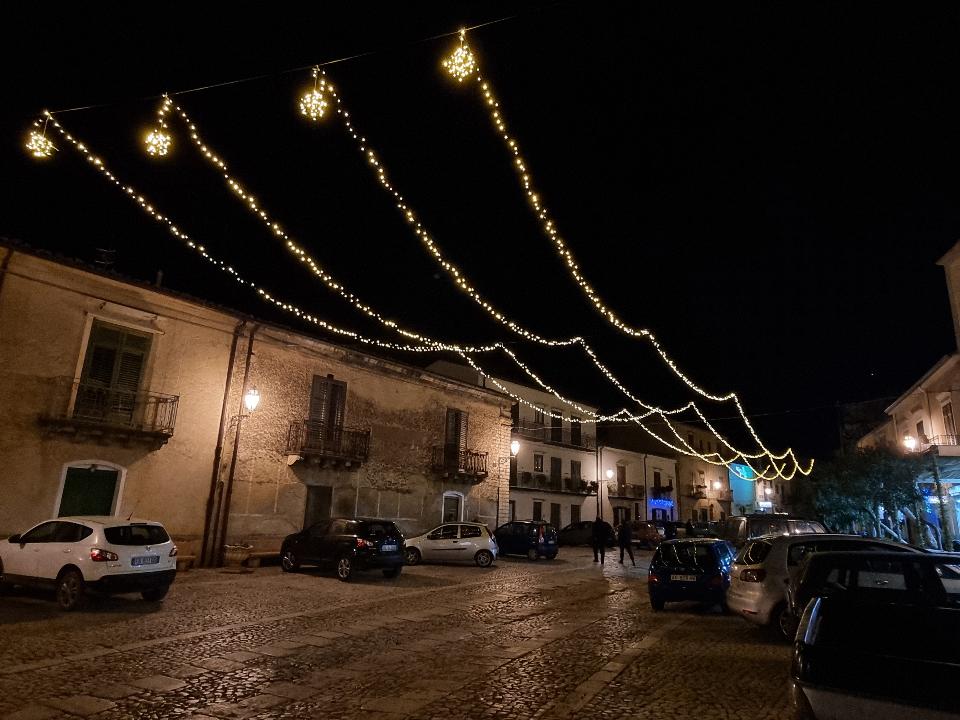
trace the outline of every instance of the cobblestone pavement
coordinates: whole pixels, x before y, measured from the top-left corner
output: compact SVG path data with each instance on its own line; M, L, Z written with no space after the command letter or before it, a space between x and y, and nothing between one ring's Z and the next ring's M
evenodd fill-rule
M88 717L105 720L125 718L179 718L201 720L282 718L455 720L461 718L745 718L760 720L789 717L786 689L789 649L741 620L692 604L669 605L662 614L651 611L645 587L649 553L639 553L636 569L610 558L600 567L585 548L564 548L556 561L502 558L489 570L468 566L410 566L394 581L372 571L344 584L329 572L310 569L291 575L269 566L244 574L198 569L179 575L164 603L148 603L133 595L93 599L87 610L63 614L47 594L24 591L0 598L0 716L16 720Z

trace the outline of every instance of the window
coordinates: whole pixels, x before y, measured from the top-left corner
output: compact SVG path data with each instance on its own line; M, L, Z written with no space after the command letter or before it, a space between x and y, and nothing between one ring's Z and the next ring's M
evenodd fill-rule
M551 457L551 465L550 476L551 480L558 481L560 480L562 472L562 459L557 457Z
M558 503L551 503L550 516L550 523L556 528L561 527L561 505Z
M581 478L581 461L577 460L570 460L570 476L572 480L579 481Z
M622 486L626 484L626 465L616 465L616 478L618 486Z
M512 523L516 518L516 506L514 500L509 500L508 503L509 510L508 511L508 518Z
M544 472L544 454L534 454L534 472Z
M428 540L444 540L457 539L458 525L443 525L431 532L427 537Z
M571 524L575 524L580 522L580 505L571 505L570 514Z
M661 475L660 471L655 470L653 473L653 487L657 488L661 487Z
M24 534L21 538L21 543L30 543L53 542L56 535L58 523L54 521L43 523Z
M918 440L921 442L926 442L926 436L924 430L924 424L922 420L916 423L916 428Z
M69 543L78 542L83 539L90 536L93 532L91 528L76 523L60 521L52 542Z
M544 408L535 407L534 410L534 424L539 425L544 425Z
M952 408L952 402L947 402L942 405L943 424L944 426L944 433L948 435L956 435L955 425Z
M468 413L457 408L448 408L446 412L444 449L444 466L451 469L464 470L466 466L468 419Z
M149 334L137 332L95 320L92 325L74 406L74 416L83 418L108 420L114 422L132 422L137 396L145 368L152 338Z
M693 433L688 433L687 436L687 440L688 444L692 447L694 443L694 437Z
M571 444L579 446L581 444L581 430L582 426L577 417L571 415L571 436L570 440Z
M552 442L563 442L562 423L562 411L554 408L552 411L551 420L550 438Z
M131 524L105 528L104 535L109 543L115 545L133 546L154 545L168 542L170 538L164 528L158 525L138 524Z
M342 441L342 431L344 422L346 389L346 383L334 380L333 375L322 376L314 375L312 379L306 426L306 446L322 448L328 447L332 449L339 448Z
M470 525L461 525L460 528L460 538L467 538L480 537L482 533L481 527Z
M533 511L532 520L542 520L542 501L536 500L533 503Z

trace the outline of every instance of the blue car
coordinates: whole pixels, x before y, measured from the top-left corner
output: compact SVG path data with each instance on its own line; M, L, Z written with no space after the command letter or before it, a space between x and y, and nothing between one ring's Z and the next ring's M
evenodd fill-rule
M651 605L655 611L662 611L666 602L693 600L718 605L726 612L726 591L730 584L730 570L736 554L734 546L727 541L713 538L670 539L661 543L652 558L648 574L648 588Z

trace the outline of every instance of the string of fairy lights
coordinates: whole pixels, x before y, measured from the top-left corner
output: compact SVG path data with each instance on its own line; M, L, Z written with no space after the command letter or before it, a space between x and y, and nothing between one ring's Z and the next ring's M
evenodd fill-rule
M388 180L382 163L354 126L340 96L318 66L313 69L313 88L300 97L298 105L301 114L310 121L320 121L332 105L386 192L391 193L397 207L439 265L454 278L456 285L493 317L523 338L549 346L579 345L608 380L646 411L635 415L624 408L605 416L567 399L545 383L504 344L469 346L441 342L402 327L380 314L339 283L285 233L238 180L229 175L225 162L201 140L196 126L183 109L165 94L157 114L158 125L145 136L146 153L155 157L167 156L173 141L166 117L173 112L186 124L192 142L221 173L230 188L316 277L363 313L418 344L386 342L341 328L273 295L268 290L242 278L233 266L213 257L203 245L198 244L132 186L123 184L85 144L75 138L47 110L30 133L25 147L37 159L49 158L58 149L46 135L49 123L110 182L134 200L149 215L168 226L169 232L218 268L232 275L237 282L256 292L261 298L323 329L380 348L418 352L455 351L477 371L513 399L542 411L541 407L513 393L481 368L470 354L500 350L542 388L589 418L566 417L551 410L548 414L572 422L632 422L670 449L716 465L723 465L740 474L732 465L739 459L760 479L791 478L798 472L809 474L813 462L805 471L790 448L778 455L766 448L751 425L735 393L717 397L701 389L680 371L648 330L636 330L618 319L579 273L576 262L559 235L538 195L533 190L530 176L515 140L508 133L489 84L482 79L476 59L466 42L466 31L459 31L459 47L441 64L459 83L474 77L491 109L491 118L512 153L529 202L579 285L607 320L625 333L648 339L671 370L698 394L715 401L733 400L739 413L762 452L749 454L736 448L719 433L693 401L674 409L658 408L643 402L627 389L599 359L593 349L580 337L559 340L544 338L516 324L483 298L458 267L447 261L412 210ZM725 459L720 452L699 453L680 435L667 416L691 410L733 455ZM658 414L680 444L676 446L646 426L643 421ZM749 459L767 458L769 466L760 472L750 465ZM794 466L786 473L789 457Z
M158 111L158 122L166 130L165 116L172 111L182 119L194 144L205 158L220 172L229 188L244 201L244 205L268 227L302 261L330 288L367 315L378 320L386 326L410 338L426 342L437 342L432 339L401 327L361 301L328 273L293 240L274 219L269 216L243 184L229 173L226 163L200 136L198 127L182 107L165 97ZM637 417L624 409L610 417L617 421L627 422L641 420L653 413L661 415L673 434L684 448L678 450L716 464L728 465L739 457L744 460L764 457L765 453L748 453L734 447L725 439L721 440L734 454L733 458L725 459L718 453L703 454L697 451L674 428L667 415L682 412L692 408L700 417L704 417L701 411L692 403L674 410L667 410L652 406L635 397L599 360L591 348L580 337L564 341L545 341L551 344L578 344L588 352L592 360L616 386L629 397L648 411ZM320 118L309 110L318 103L317 94L329 93L336 101L338 114L343 117L345 129L358 144L370 166L376 168L377 177L381 184L393 197L397 206L409 221L415 221L413 213L399 193L386 178L385 169L373 150L369 149L367 141L352 124L350 117L334 87L318 68L313 68L314 88L302 96L299 105L302 114L312 120ZM416 230L437 260L477 302L504 322L529 337L530 333L495 311L469 284L459 270L445 260L420 223L416 222ZM578 411L600 417L588 409L577 406L543 383L512 353L510 358L533 379L563 402L570 404ZM655 437L661 442L667 444L660 436ZM652 434L648 427L643 429Z
M460 30L458 47L441 64L459 84L471 77L482 94L484 103L488 106L490 120L502 141L514 159L513 164L530 206L575 281L599 313L612 325L626 334L648 340L675 375L701 396L716 401L733 401L746 426L759 447L771 458L782 459L788 456L800 467L791 448L778 456L767 449L752 425L737 395L732 392L722 396L709 393L684 374L667 354L650 330L634 328L622 321L616 313L604 303L592 286L582 275L572 252L565 243L541 198L534 188L531 174L519 148L517 140L508 132L506 123L490 82L484 79L480 72L479 65L466 41L466 30ZM807 475L812 469L812 462L807 470L799 470ZM730 446L721 438L725 445Z

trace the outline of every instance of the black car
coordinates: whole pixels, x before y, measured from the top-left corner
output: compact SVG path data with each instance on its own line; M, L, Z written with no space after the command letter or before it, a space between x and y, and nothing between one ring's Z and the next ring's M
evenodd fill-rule
M568 525L559 531L557 542L560 545L570 546L575 545L592 545L593 539L593 521L579 521ZM616 538L612 527L608 525L609 532L606 542L606 547L611 548L616 544Z
M960 684L960 587L960 557L913 555L892 556L887 567L877 557L878 553L867 553L873 569L857 570L855 583L829 596L814 597L806 607L795 639L791 675L791 693L797 717L810 720L844 717L943 719L956 716L960 707L956 689Z
M404 537L394 523L388 520L365 518L337 518L321 522L285 538L281 547L281 564L284 572L297 571L303 563L324 566L334 566L339 580L349 581L355 570L381 569L385 577L394 578L401 573L404 563Z
M558 555L558 534L554 526L544 521L529 521L512 521L502 525L495 530L495 536L501 555L525 555L531 560L537 560L540 556L552 560Z
M730 583L730 569L736 553L732 544L723 540L694 538L666 540L659 545L652 558L648 574L648 590L651 604L654 610L662 610L666 602L694 600L719 605L722 609L726 609L725 593Z

